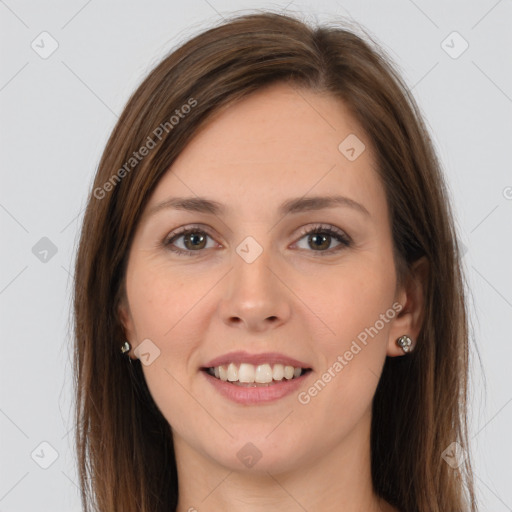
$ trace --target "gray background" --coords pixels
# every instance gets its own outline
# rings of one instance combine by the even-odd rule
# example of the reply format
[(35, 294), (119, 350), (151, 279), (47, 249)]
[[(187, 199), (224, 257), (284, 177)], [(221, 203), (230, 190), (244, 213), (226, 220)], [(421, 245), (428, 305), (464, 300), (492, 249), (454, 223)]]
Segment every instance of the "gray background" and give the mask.
[[(459, 1), (394, 0), (385, 2), (352, 0), (309, 2), (260, 2), (245, 0), (193, 0), (189, 2), (92, 0), (34, 2), (0, 1), (1, 66), (0, 73), (1, 164), (0, 219), (2, 234), (0, 273), (1, 343), (0, 406), (0, 512), (29, 511), (80, 511), (73, 448), (69, 315), (73, 260), (85, 199), (106, 140), (130, 93), (158, 60), (174, 46), (231, 13), (265, 7), (313, 14), (319, 22), (343, 15), (364, 25), (397, 63), (425, 114), (446, 173), (456, 213), (459, 238), (466, 248), (464, 259), (470, 293), (473, 347), (478, 347), (482, 361), (474, 357), (471, 406), (471, 430), (477, 489), (484, 511), (512, 511), (511, 464), (512, 387), (511, 370), (512, 273), (510, 269), (512, 204), (511, 140), (512, 126), (512, 4), (511, 0)], [(47, 54), (57, 42), (56, 52)]]

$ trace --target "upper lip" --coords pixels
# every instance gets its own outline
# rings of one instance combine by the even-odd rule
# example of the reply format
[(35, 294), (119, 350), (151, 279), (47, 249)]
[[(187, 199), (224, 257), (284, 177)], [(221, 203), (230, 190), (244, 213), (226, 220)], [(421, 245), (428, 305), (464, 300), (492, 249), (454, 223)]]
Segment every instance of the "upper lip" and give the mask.
[(240, 364), (241, 363), (247, 363), (255, 365), (258, 365), (266, 363), (271, 364), (280, 364), (309, 369), (310, 367), (308, 364), (280, 353), (274, 352), (269, 352), (254, 354), (249, 353), (245, 351), (238, 351), (222, 355), (211, 360), (202, 367), (205, 368), (209, 368), (228, 365), (230, 363)]

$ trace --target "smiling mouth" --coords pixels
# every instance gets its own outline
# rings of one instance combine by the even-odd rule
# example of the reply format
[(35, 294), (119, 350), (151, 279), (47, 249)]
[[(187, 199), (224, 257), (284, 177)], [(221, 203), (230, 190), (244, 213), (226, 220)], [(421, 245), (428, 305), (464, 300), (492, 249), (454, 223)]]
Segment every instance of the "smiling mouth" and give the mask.
[(217, 367), (202, 368), (202, 370), (218, 380), (241, 387), (267, 387), (272, 386), (284, 381), (296, 380), (312, 370), (309, 368), (303, 368), (280, 364), (270, 364), (266, 363), (258, 365), (247, 363), (236, 364), (231, 362), (229, 365), (215, 366)]

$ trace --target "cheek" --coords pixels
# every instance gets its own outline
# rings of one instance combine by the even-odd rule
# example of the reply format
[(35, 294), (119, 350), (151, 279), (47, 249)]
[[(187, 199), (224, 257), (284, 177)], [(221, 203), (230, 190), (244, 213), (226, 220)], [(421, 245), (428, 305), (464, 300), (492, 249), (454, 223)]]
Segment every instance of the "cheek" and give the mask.
[[(200, 308), (201, 304), (199, 300), (208, 288), (196, 279), (193, 286), (188, 283), (177, 281), (166, 269), (147, 266), (143, 272), (141, 268), (127, 282), (127, 290), (130, 294), (130, 306), (139, 342), (148, 337), (158, 348), (160, 354), (150, 365), (142, 365), (144, 377), (153, 400), (169, 424), (181, 431), (186, 431), (190, 426), (187, 422), (187, 417), (199, 417), (204, 414), (191, 397), (189, 391), (192, 379), (191, 366), (191, 356), (197, 348), (199, 337), (196, 330), (201, 328), (195, 305)], [(182, 415), (184, 410), (190, 411), (188, 415)], [(192, 319), (197, 320), (191, 324)]]
[(139, 336), (164, 340), (171, 337), (187, 314), (208, 290), (207, 283), (200, 279), (179, 279), (176, 272), (171, 272), (162, 265), (153, 265), (147, 262), (139, 264), (135, 261), (134, 266), (138, 264), (138, 270), (127, 278), (127, 292), (130, 299), (130, 306), (132, 314)]
[(395, 315), (392, 305), (394, 296), (395, 276), (392, 258), (376, 258), (370, 255), (357, 258), (336, 272), (331, 271), (331, 278), (323, 280), (324, 286), (323, 299), (318, 299), (318, 294), (310, 294), (306, 300), (316, 304), (312, 309), (317, 311), (324, 325), (328, 326), (315, 341), (319, 351), (322, 355), (323, 368), (319, 368), (317, 384), (307, 391), (302, 402), (316, 402), (319, 411), (330, 411), (336, 414), (323, 419), (328, 422), (341, 416), (358, 417), (370, 404), (377, 385), (385, 358), (390, 324)]
[[(392, 306), (395, 287), (395, 276), (394, 265), (391, 254), (385, 250), (360, 253), (355, 253), (345, 260), (341, 266), (323, 268), (321, 273), (317, 273), (314, 279), (308, 279), (308, 285), (300, 287), (300, 295), (316, 314), (320, 321), (318, 325), (328, 353), (341, 350), (361, 333), (375, 324)], [(382, 326), (379, 330), (386, 331)]]
[(194, 308), (201, 296), (201, 285), (196, 282), (196, 287), (189, 287), (173, 278), (167, 270), (147, 265), (143, 270), (140, 266), (127, 280), (127, 290), (130, 300), (130, 307), (138, 343), (148, 338), (156, 346), (155, 351), (159, 354), (151, 364), (142, 366), (148, 386), (157, 404), (163, 405), (180, 396), (179, 382), (187, 387), (190, 376), (189, 369), (191, 358), (199, 339), (194, 329), (199, 328), (197, 323), (192, 330), (188, 320), (194, 316)]

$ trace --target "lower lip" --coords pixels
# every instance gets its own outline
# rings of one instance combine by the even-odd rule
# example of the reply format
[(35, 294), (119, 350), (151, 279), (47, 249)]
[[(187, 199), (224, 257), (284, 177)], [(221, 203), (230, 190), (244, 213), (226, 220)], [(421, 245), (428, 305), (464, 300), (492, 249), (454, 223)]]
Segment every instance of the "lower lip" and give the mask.
[(234, 402), (246, 405), (251, 405), (272, 402), (284, 397), (294, 392), (300, 387), (311, 372), (311, 370), (297, 378), (279, 381), (269, 386), (245, 387), (232, 384), (226, 381), (223, 381), (211, 375), (205, 371), (201, 371), (209, 382), (214, 386), (214, 388), (224, 396)]

